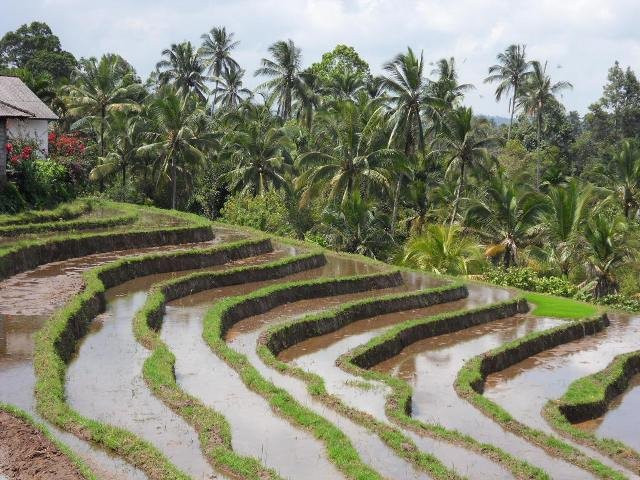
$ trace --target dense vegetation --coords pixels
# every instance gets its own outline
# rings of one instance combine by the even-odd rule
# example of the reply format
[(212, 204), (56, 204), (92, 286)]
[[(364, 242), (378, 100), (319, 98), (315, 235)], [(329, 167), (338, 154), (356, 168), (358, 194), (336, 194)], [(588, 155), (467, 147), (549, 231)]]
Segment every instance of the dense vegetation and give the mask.
[(41, 158), (28, 139), (13, 139), (9, 156), (10, 187), (0, 197), (0, 210), (15, 211), (30, 206), (48, 206), (81, 193), (94, 193), (115, 199), (182, 209), (312, 241), (322, 245), (394, 261), (440, 273), (479, 274), (497, 283), (640, 310), (638, 253), (640, 204), (640, 83), (632, 70), (614, 63), (601, 96), (584, 116), (565, 111), (560, 94), (572, 84), (551, 77), (546, 62), (528, 58), (524, 45), (510, 45), (487, 70), (486, 82), (495, 85), (496, 101), (506, 101), (510, 122), (500, 126), (464, 106), (464, 96), (473, 86), (460, 81), (453, 58), (441, 59), (431, 71), (421, 54), (409, 48), (388, 61), (378, 77), (352, 47), (341, 45), (306, 67), (300, 50), (291, 40), (272, 43), (254, 74), (264, 82), (253, 92), (244, 86), (245, 71), (233, 57), (238, 41), (222, 27), (203, 34), (200, 47), (185, 41), (163, 50), (155, 71), (144, 83), (125, 59), (115, 54), (75, 61), (45, 24), (35, 23), (6, 34), (0, 41), (0, 67), (5, 74), (18, 75), (61, 116), (50, 137), (50, 159)]

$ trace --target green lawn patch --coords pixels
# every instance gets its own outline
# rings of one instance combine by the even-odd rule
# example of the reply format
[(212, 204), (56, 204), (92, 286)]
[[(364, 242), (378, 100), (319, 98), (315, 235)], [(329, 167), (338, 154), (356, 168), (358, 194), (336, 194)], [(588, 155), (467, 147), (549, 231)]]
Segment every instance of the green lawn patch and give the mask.
[(600, 310), (597, 306), (587, 303), (568, 298), (558, 297), (540, 293), (529, 292), (523, 291), (522, 294), (527, 301), (534, 305), (534, 309), (531, 313), (534, 315), (544, 317), (552, 317), (568, 319), (576, 319), (590, 317), (597, 314)]

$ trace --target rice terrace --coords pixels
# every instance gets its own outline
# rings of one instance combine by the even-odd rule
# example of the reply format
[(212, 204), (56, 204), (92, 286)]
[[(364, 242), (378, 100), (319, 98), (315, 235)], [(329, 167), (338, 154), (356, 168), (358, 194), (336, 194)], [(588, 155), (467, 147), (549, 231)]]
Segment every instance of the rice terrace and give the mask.
[[(640, 478), (640, 83), (632, 69), (640, 62), (637, 37), (627, 53), (592, 48), (592, 60), (537, 47), (515, 11), (504, 16), (525, 37), (494, 49), (485, 32), (468, 31), (486, 43), (447, 44), (458, 57), (436, 55), (416, 40), (421, 28), (389, 3), (341, 2), (306, 33), (265, 22), (265, 31), (300, 32), (308, 57), (294, 40), (258, 41), (236, 16), (233, 1), (204, 6), (248, 38), (216, 25), (201, 36), (174, 32), (185, 18), (170, 15), (161, 1), (156, 12), (144, 2), (131, 8), (160, 22), (148, 39), (158, 57), (145, 67), (146, 43), (136, 41), (137, 23), (123, 52), (90, 54), (73, 33), (63, 47), (66, 20), (52, 11), (50, 25), (22, 11), (48, 3), (28, 0), (0, 22), (0, 480), (195, 480), (636, 479)], [(640, 8), (615, 0), (602, 18), (592, 2), (568, 1), (583, 17), (583, 45), (600, 38), (589, 22), (608, 21), (622, 39), (626, 23)], [(355, 23), (382, 17), (405, 23), (384, 47)], [(105, 46), (127, 25), (105, 20), (95, 33)], [(558, 62), (597, 65), (601, 54), (606, 65), (595, 93), (590, 90), (592, 71)], [(156, 48), (155, 42), (168, 32), (193, 38)], [(384, 50), (385, 62), (366, 61), (367, 42)], [(289, 14), (304, 19), (316, 2), (299, 2)], [(549, 14), (541, 5), (528, 12), (534, 25)], [(477, 69), (478, 59), (461, 59), (466, 48), (490, 62)], [(427, 2), (411, 1), (416, 16), (425, 12)], [(246, 0), (257, 13), (269, 16), (262, 3)], [(574, 46), (567, 20), (564, 50)], [(186, 17), (199, 26), (196, 9)], [(397, 48), (410, 40), (420, 48)], [(263, 59), (251, 66), (254, 49)]]

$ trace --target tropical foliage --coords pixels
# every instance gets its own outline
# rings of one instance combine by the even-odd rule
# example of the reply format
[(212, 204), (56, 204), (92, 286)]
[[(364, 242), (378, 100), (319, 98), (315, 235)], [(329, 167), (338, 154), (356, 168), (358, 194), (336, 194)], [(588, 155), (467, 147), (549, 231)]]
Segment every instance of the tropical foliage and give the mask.
[[(545, 61), (529, 58), (524, 44), (507, 46), (487, 72), (486, 82), (494, 86), (496, 101), (503, 102), (510, 121), (499, 126), (465, 106), (465, 95), (474, 87), (462, 80), (454, 57), (429, 63), (421, 52), (408, 48), (379, 66), (379, 77), (353, 47), (341, 44), (317, 59), (307, 59), (293, 39), (271, 42), (258, 66), (241, 66), (234, 56), (240, 45), (233, 33), (218, 25), (202, 35), (200, 45), (179, 42), (160, 52), (156, 71), (143, 83), (129, 63), (115, 53), (73, 62), (65, 75), (36, 67), (29, 57), (58, 58), (66, 55), (49, 29), (34, 23), (0, 40), (0, 63), (9, 73), (19, 75), (62, 116), (51, 139), (54, 165), (64, 165), (65, 173), (44, 163), (40, 155), (17, 142), (9, 157), (9, 180), (30, 203), (47, 203), (22, 190), (30, 182), (32, 191), (47, 192), (33, 186), (34, 179), (59, 178), (61, 183), (75, 181), (69, 195), (80, 190), (192, 211), (358, 253), (438, 273), (479, 274), (499, 283), (628, 306), (639, 291), (638, 243), (640, 228), (640, 85), (633, 71), (614, 63), (601, 96), (583, 116), (565, 110), (561, 96), (572, 84), (553, 78)], [(22, 206), (13, 189), (4, 202), (14, 210)], [(43, 41), (24, 44), (25, 35), (36, 35)], [(255, 71), (255, 80), (247, 79), (246, 71)]]

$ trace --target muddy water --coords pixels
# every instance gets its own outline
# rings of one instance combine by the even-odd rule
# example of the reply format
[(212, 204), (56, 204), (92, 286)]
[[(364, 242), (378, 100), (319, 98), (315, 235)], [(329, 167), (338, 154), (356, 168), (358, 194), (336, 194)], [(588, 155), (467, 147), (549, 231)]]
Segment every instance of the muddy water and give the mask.
[[(33, 396), (35, 377), (32, 364), (34, 337), (37, 331), (55, 309), (61, 306), (82, 287), (82, 271), (121, 257), (154, 251), (165, 251), (200, 246), (205, 247), (223, 241), (230, 241), (238, 238), (236, 233), (226, 229), (216, 229), (216, 240), (211, 242), (130, 250), (100, 254), (43, 265), (35, 270), (23, 273), (0, 282), (0, 401), (17, 406), (41, 421), (35, 409), (35, 400)], [(84, 460), (100, 478), (107, 480), (144, 479), (145, 475), (139, 470), (96, 447), (48, 424), (50, 430)]]
[[(273, 324), (300, 317), (310, 313), (324, 310), (354, 299), (381, 295), (393, 292), (413, 290), (418, 286), (429, 286), (440, 282), (428, 277), (420, 279), (414, 278), (410, 284), (398, 288), (311, 300), (307, 300), (288, 304), (261, 315), (255, 316), (240, 322), (229, 331), (227, 338), (231, 347), (245, 354), (264, 376), (291, 393), (298, 401), (327, 418), (347, 434), (364, 461), (388, 478), (421, 478), (426, 475), (416, 469), (409, 463), (400, 458), (381, 441), (366, 429), (330, 409), (309, 395), (303, 382), (273, 370), (262, 363), (255, 351), (256, 341), (264, 329)], [(479, 462), (483, 464), (483, 479), (487, 474), (497, 478), (509, 478), (508, 474), (492, 462), (480, 458)], [(467, 456), (472, 454), (462, 449), (457, 449), (457, 456)], [(469, 473), (462, 470), (462, 474)]]
[[(124, 428), (137, 434), (152, 443), (169, 458), (172, 463), (195, 479), (217, 478), (212, 468), (202, 454), (197, 433), (186, 422), (152, 394), (142, 378), (142, 365), (150, 353), (133, 338), (132, 319), (145, 302), (148, 290), (153, 284), (163, 280), (188, 273), (184, 271), (143, 277), (125, 283), (106, 292), (107, 306), (106, 312), (95, 319), (91, 333), (83, 340), (76, 357), (70, 364), (67, 373), (66, 393), (69, 404), (84, 416)], [(276, 252), (202, 270), (211, 271), (272, 261), (282, 255)]]
[(626, 392), (618, 397), (611, 403), (608, 411), (604, 416), (585, 422), (575, 425), (580, 428), (595, 433), (598, 437), (615, 439), (623, 442), (630, 447), (640, 452), (640, 415), (637, 414), (640, 410), (640, 375), (635, 375), (630, 381)]
[[(502, 406), (516, 418), (526, 424), (550, 433), (554, 432), (541, 415), (541, 410), (547, 401), (562, 396), (570, 384), (577, 379), (604, 369), (616, 355), (640, 349), (640, 316), (610, 315), (611, 323), (603, 332), (556, 347), (529, 358), (500, 372), (489, 376), (486, 383), (485, 395)], [(587, 454), (619, 470), (623, 470), (627, 475), (637, 477), (590, 448), (576, 444), (576, 447), (581, 449)]]

